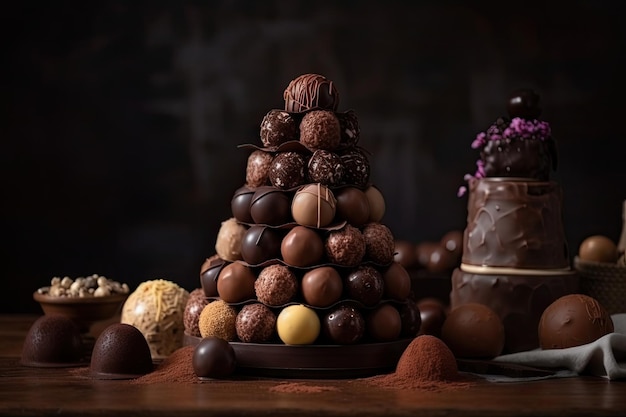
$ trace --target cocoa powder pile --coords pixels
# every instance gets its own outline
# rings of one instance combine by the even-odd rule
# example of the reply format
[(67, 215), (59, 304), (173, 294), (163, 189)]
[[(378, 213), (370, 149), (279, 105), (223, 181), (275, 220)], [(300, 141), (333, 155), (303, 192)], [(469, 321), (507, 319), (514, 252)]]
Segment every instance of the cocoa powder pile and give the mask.
[(185, 383), (200, 383), (201, 381), (196, 375), (193, 366), (192, 358), (194, 350), (194, 346), (185, 346), (176, 350), (158, 365), (154, 371), (131, 381), (131, 383), (138, 384), (148, 384), (164, 382)]

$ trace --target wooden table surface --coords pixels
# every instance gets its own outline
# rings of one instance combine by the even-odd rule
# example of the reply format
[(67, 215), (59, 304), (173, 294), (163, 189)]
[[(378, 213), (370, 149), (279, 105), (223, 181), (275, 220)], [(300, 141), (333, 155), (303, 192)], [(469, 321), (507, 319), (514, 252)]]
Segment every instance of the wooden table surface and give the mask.
[(36, 316), (0, 316), (0, 416), (103, 416), (108, 415), (131, 416), (295, 416), (300, 417), (319, 416), (508, 416), (626, 416), (626, 381), (611, 381), (591, 376), (547, 379), (537, 381), (508, 383), (493, 383), (480, 379), (463, 389), (438, 391), (383, 389), (349, 380), (296, 380), (304, 385), (331, 387), (326, 391), (311, 393), (295, 393), (275, 392), (273, 388), (288, 381), (268, 378), (241, 378), (192, 384), (172, 383), (133, 384), (128, 381), (104, 381), (82, 377), (70, 368), (30, 368), (19, 365), (19, 358), (24, 337)]

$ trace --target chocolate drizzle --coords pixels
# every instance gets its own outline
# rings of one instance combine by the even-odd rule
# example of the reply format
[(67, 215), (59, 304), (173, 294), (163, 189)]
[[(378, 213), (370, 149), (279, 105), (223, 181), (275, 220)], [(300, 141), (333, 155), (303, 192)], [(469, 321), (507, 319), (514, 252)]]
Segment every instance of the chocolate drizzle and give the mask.
[(285, 110), (289, 112), (302, 112), (314, 109), (326, 109), (336, 111), (338, 107), (339, 99), (338, 92), (333, 82), (318, 74), (304, 74), (291, 81), (283, 94), (285, 102)]

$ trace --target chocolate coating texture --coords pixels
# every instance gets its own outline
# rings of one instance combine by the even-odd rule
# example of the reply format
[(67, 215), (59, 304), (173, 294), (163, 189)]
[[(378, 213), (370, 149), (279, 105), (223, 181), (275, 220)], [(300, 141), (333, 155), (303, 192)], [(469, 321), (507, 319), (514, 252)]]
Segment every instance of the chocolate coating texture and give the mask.
[(344, 280), (344, 287), (347, 294), (348, 298), (355, 300), (367, 306), (374, 306), (380, 301), (384, 292), (384, 283), (381, 273), (374, 267), (366, 265), (361, 265), (349, 273)]
[(442, 328), (441, 337), (456, 357), (467, 358), (492, 358), (499, 355), (503, 351), (505, 340), (505, 334), (504, 327), (499, 317), (492, 309), (485, 305), (477, 303), (468, 303), (454, 308), (447, 316)]
[(569, 294), (554, 301), (542, 314), (538, 327), (540, 347), (544, 349), (563, 349), (582, 345), (590, 343), (605, 335), (614, 331), (614, 324), (606, 309), (594, 298), (583, 294)]
[(314, 307), (327, 307), (339, 301), (343, 292), (343, 281), (339, 273), (335, 268), (328, 266), (323, 266), (307, 271), (303, 276), (301, 282), (301, 292), (306, 303)]
[(339, 94), (334, 83), (323, 76), (318, 74), (304, 74), (291, 81), (283, 93), (283, 97), (285, 101), (285, 110), (289, 112), (303, 112), (314, 109), (328, 109), (333, 111), (337, 110), (339, 102)]
[(306, 177), (306, 159), (301, 153), (290, 151), (277, 153), (271, 162), (268, 175), (269, 176), (270, 184), (281, 189), (290, 189), (296, 187), (305, 183)]
[(411, 293), (411, 279), (407, 270), (398, 262), (392, 262), (390, 266), (383, 272), (384, 290), (384, 296), (387, 298), (402, 301), (407, 299)]
[(349, 110), (343, 113), (338, 113), (337, 116), (339, 120), (341, 137), (340, 144), (343, 147), (351, 147), (355, 146), (358, 142), (360, 138), (360, 127), (358, 122), (358, 118), (356, 114), (353, 110)]
[(293, 271), (286, 266), (279, 264), (275, 264), (266, 267), (260, 272), (254, 285), (257, 299), (264, 304), (272, 306), (278, 306), (286, 304), (294, 299), (298, 291), (298, 281)]
[(236, 355), (234, 349), (227, 341), (217, 337), (206, 337), (200, 341), (194, 350), (192, 357), (192, 364), (195, 374), (201, 378), (213, 378), (217, 379), (229, 377), (236, 370)]
[(291, 114), (285, 111), (277, 109), (272, 109), (263, 117), (260, 127), (260, 137), (262, 142), (265, 147), (275, 147), (285, 142), (298, 139), (298, 124)]
[(332, 191), (327, 187), (322, 184), (309, 184), (304, 186), (297, 190), (292, 201), (291, 210), (292, 217), (298, 225), (321, 228), (329, 225), (335, 217), (336, 211), (336, 199)]
[(250, 200), (250, 216), (253, 222), (257, 224), (276, 226), (288, 223), (292, 220), (291, 215), (291, 200), (289, 195), (285, 192), (279, 189), (272, 187), (262, 187), (257, 188)]
[(152, 358), (149, 345), (141, 331), (132, 325), (121, 323), (115, 323), (108, 326), (98, 337), (93, 347), (90, 365), (90, 376), (97, 379), (128, 379), (140, 376), (152, 372), (153, 368)]
[(246, 185), (251, 188), (255, 188), (263, 185), (267, 185), (272, 162), (274, 158), (272, 154), (261, 150), (255, 150), (248, 156), (246, 171)]
[(354, 187), (343, 187), (335, 191), (337, 203), (336, 215), (339, 220), (345, 220), (350, 224), (356, 227), (362, 226), (368, 222), (370, 218), (370, 211), (369, 200), (366, 195), (361, 189)]
[(236, 190), (231, 201), (231, 211), (234, 218), (239, 221), (245, 223), (252, 223), (253, 221), (250, 208), (252, 200), (255, 190), (252, 189), (246, 186), (243, 186)]
[(330, 187), (340, 185), (342, 182), (344, 169), (341, 158), (335, 153), (322, 149), (318, 149), (313, 154), (308, 161), (307, 176), (309, 182), (322, 184)]
[(402, 320), (399, 311), (395, 307), (390, 304), (382, 304), (367, 314), (366, 323), (367, 335), (372, 339), (379, 342), (386, 342), (395, 340), (400, 336), (402, 329)]
[(203, 309), (208, 303), (207, 298), (202, 288), (197, 288), (190, 292), (183, 314), (183, 321), (185, 333), (192, 336), (198, 337), (200, 336), (199, 323), (199, 317)]
[(251, 265), (258, 265), (266, 261), (279, 258), (281, 251), (281, 242), (284, 234), (279, 230), (264, 226), (255, 225), (249, 228), (242, 242), (242, 246), (241, 251), (243, 260)]
[(370, 177), (370, 172), (371, 170), (369, 160), (366, 154), (358, 148), (349, 148), (340, 154), (341, 159), (344, 167), (343, 182), (347, 185), (352, 185), (359, 188), (363, 188), (368, 184)]
[(362, 233), (365, 239), (366, 247), (366, 257), (378, 264), (386, 265), (393, 261), (394, 254), (395, 242), (393, 235), (388, 227), (380, 223), (371, 222), (367, 224), (363, 229)]
[(365, 256), (366, 247), (365, 238), (359, 229), (348, 224), (340, 230), (330, 231), (325, 242), (325, 249), (326, 255), (329, 261), (343, 266), (357, 266)]
[(334, 112), (325, 110), (314, 110), (305, 114), (302, 119), (299, 126), (300, 134), (300, 142), (309, 149), (314, 150), (319, 150), (319, 149), (331, 151), (338, 147), (341, 139), (340, 124), (338, 119)]
[(324, 255), (324, 243), (320, 235), (315, 230), (302, 226), (296, 226), (289, 231), (282, 240), (280, 250), (284, 262), (292, 266), (301, 267), (306, 267), (315, 265), (320, 263)]
[(206, 305), (202, 311), (199, 320), (199, 326), (201, 337), (205, 338), (213, 336), (223, 339), (227, 341), (232, 341), (236, 340), (236, 323), (237, 311), (231, 306), (223, 300), (215, 300)]
[(43, 315), (34, 322), (27, 333), (22, 349), (21, 358), (21, 364), (27, 366), (39, 367), (54, 366), (62, 366), (65, 364), (75, 364), (81, 361), (82, 357), (82, 341), (79, 327), (73, 320), (67, 317), (59, 315)]
[(222, 300), (228, 303), (236, 303), (246, 301), (254, 298), (254, 285), (256, 277), (251, 269), (241, 263), (233, 262), (222, 269), (218, 277), (217, 284), (217, 288), (219, 296)]
[(237, 316), (236, 323), (236, 330), (238, 338), (243, 342), (248, 343), (261, 343), (269, 341), (273, 336), (275, 332), (276, 320), (276, 315), (265, 305), (258, 303), (246, 304), (240, 311)]
[(360, 341), (363, 337), (365, 333), (365, 319), (359, 310), (351, 306), (345, 305), (341, 305), (325, 314), (322, 320), (322, 330), (325, 337), (334, 343), (344, 345), (354, 344)]
[(217, 254), (206, 259), (201, 268), (200, 277), (201, 286), (206, 297), (216, 297), (219, 295), (217, 289), (217, 280), (222, 268), (228, 263), (230, 263), (220, 258)]

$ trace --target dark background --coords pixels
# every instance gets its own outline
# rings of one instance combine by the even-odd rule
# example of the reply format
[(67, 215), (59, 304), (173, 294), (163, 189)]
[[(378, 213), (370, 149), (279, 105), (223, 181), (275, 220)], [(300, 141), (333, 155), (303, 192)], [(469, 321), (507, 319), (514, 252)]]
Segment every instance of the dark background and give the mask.
[(559, 147), (560, 164), (554, 176), (564, 190), (564, 220), (572, 257), (584, 237), (598, 232), (617, 240), (622, 226), (622, 202), (626, 197), (624, 102), (625, 18), (620, 1), (516, 2), (505, 8), (503, 2), (403, 1), (107, 1), (11, 2), (3, 6), (1, 153), (2, 185), (3, 281), (8, 284), (1, 293), (0, 312), (40, 312), (30, 294), (55, 276), (78, 276), (96, 273), (136, 286), (142, 281), (160, 278), (171, 280), (190, 290), (199, 287), (198, 271), (204, 258), (213, 254), (216, 234), (222, 221), (230, 217), (230, 200), (234, 190), (244, 183), (247, 152), (236, 145), (259, 142), (259, 122), (269, 109), (283, 107), (282, 92), (291, 80), (302, 73), (322, 73), (337, 84), (341, 99), (340, 110), (356, 109), (361, 125), (361, 145), (371, 151), (372, 178), (387, 198), (386, 222), (396, 237), (416, 242), (439, 239), (447, 230), (464, 228), (466, 199), (455, 196), (465, 173), (473, 172), (477, 154), (469, 147), (476, 134), (505, 112), (504, 99), (517, 87), (533, 87), (542, 95), (543, 119), (550, 122)]

